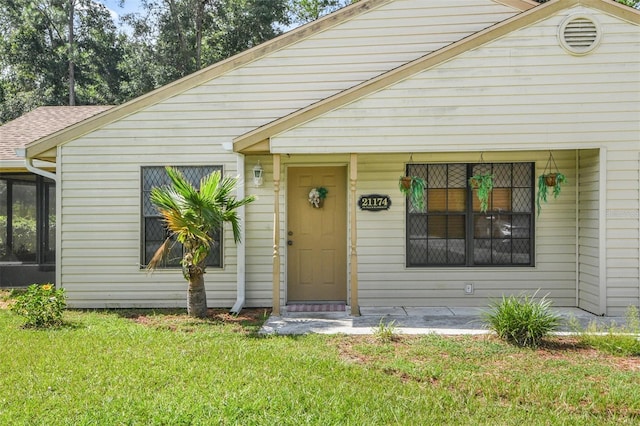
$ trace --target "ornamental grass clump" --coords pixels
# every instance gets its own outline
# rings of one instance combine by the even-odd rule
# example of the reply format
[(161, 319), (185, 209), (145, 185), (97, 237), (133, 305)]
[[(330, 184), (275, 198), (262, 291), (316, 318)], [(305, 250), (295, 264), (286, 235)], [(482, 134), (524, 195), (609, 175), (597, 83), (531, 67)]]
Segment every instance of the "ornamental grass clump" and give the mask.
[(33, 284), (27, 288), (26, 292), (18, 296), (11, 307), (11, 311), (26, 319), (25, 327), (43, 328), (61, 325), (63, 312), (66, 306), (66, 301), (63, 289), (56, 289), (53, 284)]
[(514, 296), (504, 297), (499, 301), (490, 305), (490, 311), (483, 314), (489, 328), (495, 332), (501, 338), (520, 347), (537, 347), (543, 338), (556, 329), (560, 322), (560, 317), (554, 314), (550, 309), (552, 302), (544, 297), (537, 301), (534, 296), (525, 295), (518, 297)]

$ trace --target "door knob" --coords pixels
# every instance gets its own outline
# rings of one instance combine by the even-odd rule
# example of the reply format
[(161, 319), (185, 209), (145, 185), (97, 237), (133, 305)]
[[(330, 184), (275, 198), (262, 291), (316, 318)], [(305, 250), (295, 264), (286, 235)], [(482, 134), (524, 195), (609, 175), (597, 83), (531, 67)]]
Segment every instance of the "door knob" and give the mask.
[(291, 236), (293, 235), (293, 231), (288, 231), (288, 235)]
[(292, 240), (288, 240), (287, 243), (287, 245), (291, 246), (293, 245), (293, 241)]

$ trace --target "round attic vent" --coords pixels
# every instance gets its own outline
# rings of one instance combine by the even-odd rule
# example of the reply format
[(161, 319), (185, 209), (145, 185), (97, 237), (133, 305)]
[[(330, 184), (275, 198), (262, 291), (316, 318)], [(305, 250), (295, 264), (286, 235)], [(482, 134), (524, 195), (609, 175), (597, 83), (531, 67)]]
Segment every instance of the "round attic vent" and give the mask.
[(583, 55), (589, 53), (599, 44), (601, 36), (601, 31), (599, 25), (593, 18), (582, 15), (573, 15), (566, 18), (561, 25), (559, 29), (559, 37), (561, 45), (569, 52), (576, 55)]

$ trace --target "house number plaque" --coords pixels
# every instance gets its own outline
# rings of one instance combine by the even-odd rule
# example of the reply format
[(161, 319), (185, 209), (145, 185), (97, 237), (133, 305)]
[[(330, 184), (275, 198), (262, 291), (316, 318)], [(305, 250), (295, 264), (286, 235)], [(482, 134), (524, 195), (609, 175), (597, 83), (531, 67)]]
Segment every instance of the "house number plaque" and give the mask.
[(359, 198), (358, 203), (359, 208), (364, 211), (375, 211), (388, 210), (391, 205), (391, 200), (388, 195), (370, 194), (368, 195), (363, 195)]

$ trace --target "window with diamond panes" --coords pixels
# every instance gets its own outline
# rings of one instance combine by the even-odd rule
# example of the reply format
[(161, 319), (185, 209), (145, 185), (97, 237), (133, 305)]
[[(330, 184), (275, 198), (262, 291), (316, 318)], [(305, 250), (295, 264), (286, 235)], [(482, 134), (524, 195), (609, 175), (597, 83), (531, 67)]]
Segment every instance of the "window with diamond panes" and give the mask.
[[(143, 239), (142, 246), (143, 267), (146, 266), (157, 250), (169, 234), (164, 225), (162, 218), (150, 199), (151, 188), (172, 184), (163, 166), (142, 167), (142, 235)], [(174, 168), (181, 171), (189, 182), (197, 188), (202, 178), (216, 171), (222, 172), (222, 166), (178, 166)], [(213, 245), (206, 261), (206, 266), (217, 267), (222, 267), (222, 257), (221, 230), (217, 230), (213, 236)], [(170, 268), (180, 267), (180, 262), (183, 255), (182, 245), (175, 240), (170, 246), (169, 254), (161, 267)]]
[[(473, 266), (488, 265), (499, 266), (520, 265), (533, 266), (533, 163), (501, 163), (493, 164), (407, 164), (407, 175), (423, 177), (427, 182), (424, 212), (418, 212), (407, 198), (407, 216), (406, 263), (408, 267), (433, 266)], [(494, 173), (494, 187), (487, 212), (481, 213), (477, 197), (468, 184), (468, 178), (477, 173)]]

